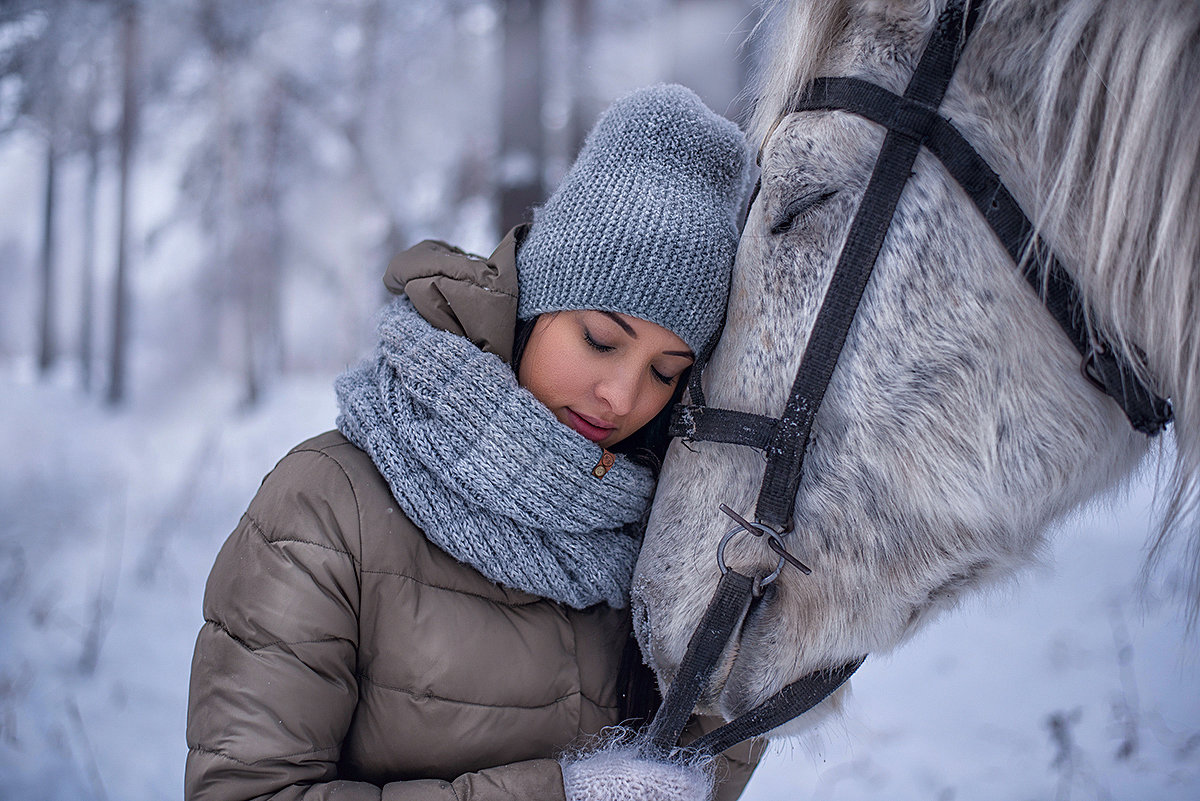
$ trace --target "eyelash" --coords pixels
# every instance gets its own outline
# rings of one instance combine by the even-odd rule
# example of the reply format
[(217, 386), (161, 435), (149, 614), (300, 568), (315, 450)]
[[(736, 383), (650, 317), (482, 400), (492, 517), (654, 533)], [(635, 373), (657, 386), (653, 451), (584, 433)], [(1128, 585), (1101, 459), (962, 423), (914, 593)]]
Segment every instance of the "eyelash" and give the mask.
[[(584, 329), (584, 336), (586, 343), (595, 350), (602, 353), (614, 350), (614, 346), (603, 345), (595, 341), (588, 330)], [(675, 379), (664, 375), (655, 368), (651, 367), (651, 370), (656, 379), (665, 385), (672, 385)]]
[(592, 337), (589, 330), (588, 332), (585, 328), (584, 337), (588, 345), (599, 352), (608, 352), (614, 350), (613, 346), (603, 345), (595, 341)]

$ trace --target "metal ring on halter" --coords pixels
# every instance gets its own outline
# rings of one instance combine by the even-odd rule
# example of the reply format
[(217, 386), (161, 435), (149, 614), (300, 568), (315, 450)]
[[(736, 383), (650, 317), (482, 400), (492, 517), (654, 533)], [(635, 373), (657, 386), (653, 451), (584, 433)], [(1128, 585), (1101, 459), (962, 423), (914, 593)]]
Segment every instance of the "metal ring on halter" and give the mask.
[[(768, 526), (758, 523), (750, 523), (751, 528), (740, 526), (724, 535), (718, 546), (717, 553), (718, 566), (722, 575), (728, 572), (729, 568), (724, 557), (725, 548), (729, 541), (738, 533), (746, 531), (757, 537), (763, 536), (772, 537), (777, 537), (776, 533)], [(762, 589), (775, 581), (781, 573), (783, 568), (787, 561), (784, 557), (780, 556), (778, 564), (774, 571), (764, 577), (754, 579), (754, 595), (760, 595)]]

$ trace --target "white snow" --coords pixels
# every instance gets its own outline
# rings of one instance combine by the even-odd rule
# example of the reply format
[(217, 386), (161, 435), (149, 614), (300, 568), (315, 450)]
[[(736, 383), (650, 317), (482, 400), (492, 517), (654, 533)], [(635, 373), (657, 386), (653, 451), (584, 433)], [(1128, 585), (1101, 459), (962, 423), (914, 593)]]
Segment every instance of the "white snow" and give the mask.
[(0, 380), (5, 409), (0, 428), (11, 457), (0, 481), (0, 673), (0, 799), (161, 799), (181, 796), (187, 683), (192, 646), (200, 624), (203, 584), (216, 552), (267, 471), (294, 443), (331, 426), (335, 410), (329, 377), (289, 380), (253, 415), (238, 414), (235, 388), (215, 382), (159, 406), (141, 405), (115, 413), (96, 407), (65, 380), (59, 386), (30, 384), (6, 373)]
[(747, 801), (812, 798), (833, 801), (856, 799), (1146, 799), (1190, 801), (1200, 797), (1200, 655), (1196, 633), (1187, 633), (1179, 593), (1172, 590), (1182, 575), (1171, 570), (1144, 583), (1138, 579), (1152, 522), (1152, 486), (1144, 479), (1127, 493), (1062, 525), (1051, 552), (1052, 565), (1025, 574), (1007, 591), (968, 602), (888, 657), (870, 658), (854, 678), (847, 722), (824, 732), (824, 746), (811, 743), (777, 745), (743, 797)]
[[(39, 385), (11, 370), (0, 375), (5, 411), (0, 428), (9, 456), (0, 493), (0, 798), (147, 801), (181, 795), (188, 669), (207, 572), (219, 547), (267, 471), (294, 443), (330, 427), (335, 413), (330, 374), (290, 378), (250, 415), (238, 412), (236, 388), (211, 379), (155, 405), (143, 400), (115, 414), (82, 397), (68, 378)], [(1139, 592), (1138, 575), (1150, 517), (1150, 487), (1142, 483), (1123, 502), (1077, 518), (1057, 536), (1053, 568), (1028, 574), (1012, 591), (970, 603), (889, 657), (874, 657), (858, 672), (846, 721), (825, 730), (823, 747), (808, 743), (776, 745), (743, 796), (749, 801), (788, 799), (1194, 799), (1200, 796), (1200, 647), (1184, 629), (1179, 602), (1170, 596), (1170, 575)], [(1057, 738), (1049, 722), (1061, 721)]]

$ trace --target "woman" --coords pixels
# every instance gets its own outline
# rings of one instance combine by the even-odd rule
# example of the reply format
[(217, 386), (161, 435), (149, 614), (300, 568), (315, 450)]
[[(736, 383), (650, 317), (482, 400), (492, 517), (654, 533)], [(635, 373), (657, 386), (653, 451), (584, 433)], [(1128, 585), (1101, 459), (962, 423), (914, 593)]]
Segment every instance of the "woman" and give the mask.
[[(691, 363), (714, 343), (723, 317), (747, 165), (743, 135), (683, 87), (658, 86), (622, 98), (602, 116), (562, 184), (529, 226), (513, 230), (487, 261), (437, 242), (423, 242), (393, 260), (384, 282), (398, 297), (383, 313), (376, 357), (338, 378), (339, 429), (298, 445), (271, 472), (217, 558), (205, 592), (205, 621), (195, 649), (189, 701), (187, 799), (565, 799), (589, 801), (587, 789), (566, 787), (558, 758), (582, 737), (648, 711), (628, 689), (630, 666), (639, 666), (626, 612), (631, 573), (655, 478), (654, 459), (665, 447), (662, 423)], [(737, 797), (753, 766), (747, 748), (730, 756), (726, 797)]]

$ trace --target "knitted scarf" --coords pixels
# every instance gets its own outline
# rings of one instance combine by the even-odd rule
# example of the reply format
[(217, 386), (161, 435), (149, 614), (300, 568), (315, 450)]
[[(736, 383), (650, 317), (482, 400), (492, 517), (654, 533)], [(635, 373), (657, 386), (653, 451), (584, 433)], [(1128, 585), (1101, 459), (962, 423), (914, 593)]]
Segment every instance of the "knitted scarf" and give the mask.
[(591, 473), (605, 452), (560, 422), (531, 393), (519, 386), (510, 366), (493, 354), (482, 351), (466, 338), (432, 327), (403, 295), (386, 307), (379, 327), (380, 341), (374, 357), (341, 375), (334, 384), (341, 412), (336, 423), (343, 434), (372, 458), (402, 509), (433, 543), (493, 581), (582, 609), (602, 601), (619, 609), (627, 606), (631, 574), (655, 481), (650, 470), (620, 457), (601, 479)]

